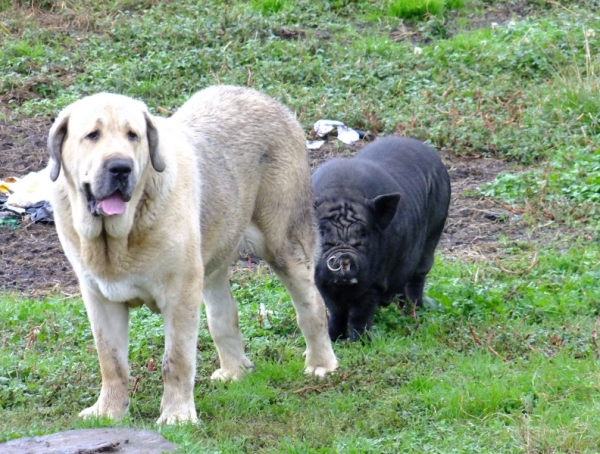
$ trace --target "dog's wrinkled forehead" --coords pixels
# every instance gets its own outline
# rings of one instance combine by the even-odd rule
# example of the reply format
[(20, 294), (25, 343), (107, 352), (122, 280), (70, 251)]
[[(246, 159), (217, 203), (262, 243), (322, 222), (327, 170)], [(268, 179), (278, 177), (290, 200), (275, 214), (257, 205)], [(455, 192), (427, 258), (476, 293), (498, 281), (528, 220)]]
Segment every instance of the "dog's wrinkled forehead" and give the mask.
[(148, 112), (145, 104), (141, 102), (122, 95), (107, 93), (99, 93), (78, 100), (62, 112), (61, 115), (69, 115), (69, 129), (80, 132), (85, 135), (97, 129), (110, 128), (117, 128), (126, 131), (132, 128), (135, 132), (142, 133), (145, 129), (145, 123), (144, 112)]

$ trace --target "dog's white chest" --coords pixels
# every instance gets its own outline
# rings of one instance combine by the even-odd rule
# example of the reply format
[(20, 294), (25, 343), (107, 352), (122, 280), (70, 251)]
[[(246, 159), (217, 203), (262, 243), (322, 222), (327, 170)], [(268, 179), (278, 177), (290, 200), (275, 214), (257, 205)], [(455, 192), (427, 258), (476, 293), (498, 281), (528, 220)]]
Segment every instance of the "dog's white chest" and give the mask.
[(97, 280), (98, 284), (102, 293), (111, 301), (126, 301), (134, 299), (140, 299), (145, 302), (152, 299), (150, 293), (142, 287), (134, 284), (128, 280), (115, 282), (113, 281), (107, 281)]
[(150, 305), (155, 299), (149, 290), (150, 286), (139, 277), (130, 276), (120, 280), (108, 280), (89, 275), (88, 278), (94, 282), (101, 293), (109, 300), (113, 302), (124, 302), (138, 299), (144, 303)]

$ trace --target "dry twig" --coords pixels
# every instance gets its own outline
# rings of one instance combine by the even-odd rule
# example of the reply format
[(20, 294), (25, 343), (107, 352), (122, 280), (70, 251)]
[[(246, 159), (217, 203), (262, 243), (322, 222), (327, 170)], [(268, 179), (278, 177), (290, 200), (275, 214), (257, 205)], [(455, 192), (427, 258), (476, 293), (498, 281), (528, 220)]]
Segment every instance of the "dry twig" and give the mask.
[(491, 345), (491, 341), (492, 333), (491, 329), (488, 333), (487, 340), (487, 346), (490, 352), (492, 353), (499, 358), (501, 358), (503, 361), (508, 362), (508, 359), (505, 357), (504, 359)]
[(334, 386), (334, 384), (332, 383), (328, 383), (319, 387), (317, 386), (310, 386), (304, 387), (294, 391), (292, 391), (292, 394), (302, 394), (307, 392), (308, 391), (314, 391), (318, 394), (322, 393), (323, 392), (321, 388), (330, 388)]
[(600, 326), (600, 316), (597, 320), (596, 325), (593, 330), (592, 333), (592, 344), (594, 348), (594, 356), (595, 360), (598, 360), (600, 356), (599, 350), (597, 342), (597, 327)]
[(515, 271), (509, 270), (505, 268), (497, 261), (497, 264), (500, 269), (508, 274), (519, 275), (525, 274), (532, 270), (535, 265), (536, 265), (538, 252), (536, 251), (535, 251), (532, 259), (529, 266), (525, 270), (519, 271)]
[(475, 342), (481, 346), (482, 346), (482, 343), (475, 333), (469, 321), (468, 325), (470, 333)]
[(12, 36), (12, 34), (6, 26), (0, 22), (0, 27), (4, 32), (10, 36)]

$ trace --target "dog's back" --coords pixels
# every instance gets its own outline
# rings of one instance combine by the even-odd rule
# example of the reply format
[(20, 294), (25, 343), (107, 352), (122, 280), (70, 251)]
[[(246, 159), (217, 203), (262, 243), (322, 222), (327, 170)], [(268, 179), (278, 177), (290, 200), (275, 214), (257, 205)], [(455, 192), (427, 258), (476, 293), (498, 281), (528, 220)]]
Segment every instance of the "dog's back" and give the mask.
[[(287, 232), (277, 226), (297, 225), (304, 227), (299, 236), (313, 249), (315, 232), (305, 229), (314, 223), (306, 221), (312, 217), (310, 174), (303, 130), (289, 109), (268, 96), (248, 88), (218, 85), (210, 87), (197, 93), (172, 116), (172, 120), (188, 126), (200, 159), (202, 194), (202, 252), (207, 274), (224, 260), (231, 260), (231, 255), (241, 243), (266, 259), (275, 258)], [(264, 244), (263, 231), (269, 231), (269, 244)]]

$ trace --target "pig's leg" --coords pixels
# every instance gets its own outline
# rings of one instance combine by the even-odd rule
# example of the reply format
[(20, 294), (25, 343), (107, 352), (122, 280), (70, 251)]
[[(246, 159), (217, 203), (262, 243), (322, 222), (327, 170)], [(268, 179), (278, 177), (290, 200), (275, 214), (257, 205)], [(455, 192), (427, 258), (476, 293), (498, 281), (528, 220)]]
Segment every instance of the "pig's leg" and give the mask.
[(409, 305), (416, 305), (417, 307), (421, 307), (423, 302), (423, 293), (426, 275), (421, 276), (413, 276), (407, 284), (405, 288), (406, 300)]
[(363, 301), (361, 305), (353, 306), (350, 309), (349, 314), (350, 340), (353, 342), (360, 340), (369, 340), (366, 334), (367, 330), (371, 327), (374, 314), (378, 306), (378, 298), (369, 297)]
[(426, 277), (433, 265), (434, 261), (434, 253), (437, 241), (430, 241), (426, 245), (422, 258), (413, 275), (409, 278), (405, 288), (405, 294), (407, 299), (410, 304), (416, 304), (417, 307), (421, 307), (423, 303), (423, 293)]
[(347, 307), (341, 307), (325, 299), (326, 305), (329, 311), (328, 330), (331, 341), (334, 342), (340, 339), (348, 339), (348, 317), (349, 315)]

